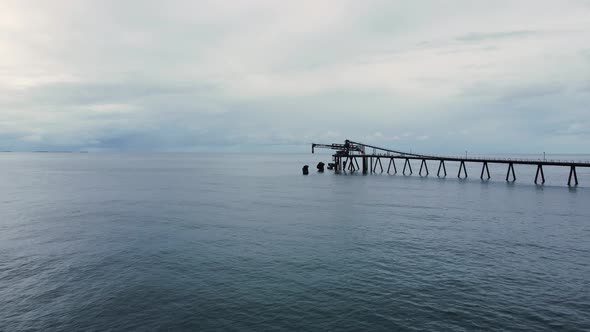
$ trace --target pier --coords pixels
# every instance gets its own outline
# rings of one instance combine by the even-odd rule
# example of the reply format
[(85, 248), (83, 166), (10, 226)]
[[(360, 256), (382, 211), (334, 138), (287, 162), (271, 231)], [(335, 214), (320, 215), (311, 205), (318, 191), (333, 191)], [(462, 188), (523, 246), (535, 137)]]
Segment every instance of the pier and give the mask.
[(579, 185), (576, 169), (580, 167), (590, 167), (590, 162), (584, 161), (539, 160), (531, 159), (509, 158), (477, 157), (464, 157), (420, 154), (404, 152), (347, 140), (342, 144), (320, 144), (312, 143), (312, 154), (318, 148), (336, 150), (333, 156), (333, 168), (336, 173), (362, 171), (363, 174), (379, 172), (384, 172), (384, 162), (387, 167), (387, 174), (398, 174), (398, 166), (397, 161), (403, 163), (402, 175), (413, 175), (411, 160), (420, 160), (419, 176), (429, 176), (429, 171), (427, 161), (434, 161), (438, 163), (436, 177), (444, 177), (448, 176), (446, 162), (459, 162), (457, 178), (468, 178), (466, 163), (480, 163), (481, 167), (480, 180), (487, 180), (491, 179), (488, 164), (502, 164), (507, 165), (506, 182), (516, 182), (516, 174), (514, 170), (514, 165), (532, 165), (537, 166), (534, 184), (545, 184), (544, 167), (550, 166), (565, 167), (569, 168), (568, 186), (575, 186)]

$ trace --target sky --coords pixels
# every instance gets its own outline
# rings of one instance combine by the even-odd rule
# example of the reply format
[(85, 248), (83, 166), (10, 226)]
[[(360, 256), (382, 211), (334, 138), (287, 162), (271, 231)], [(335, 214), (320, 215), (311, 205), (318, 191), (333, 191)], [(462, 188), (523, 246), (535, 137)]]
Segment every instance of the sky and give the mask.
[(286, 1), (246, 0), (218, 1), (0, 0), (0, 150), (19, 150), (302, 152), (310, 150), (309, 143), (335, 143), (346, 139), (398, 149), (427, 153), (462, 153), (467, 150), (479, 153), (590, 153), (590, 0), (458, 0), (450, 1), (342, 0)]

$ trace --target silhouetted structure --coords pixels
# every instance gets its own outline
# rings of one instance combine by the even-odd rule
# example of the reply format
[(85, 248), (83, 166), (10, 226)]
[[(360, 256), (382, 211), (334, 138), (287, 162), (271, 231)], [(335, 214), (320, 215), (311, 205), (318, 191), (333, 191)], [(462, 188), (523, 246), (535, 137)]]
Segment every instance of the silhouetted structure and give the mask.
[(317, 164), (317, 168), (318, 172), (323, 173), (321, 172), (325, 172), (324, 171), (325, 164), (322, 162), (320, 162)]
[[(537, 169), (534, 183), (539, 184), (539, 174), (541, 178), (540, 184), (546, 183), (542, 166), (561, 166), (570, 168), (568, 186), (572, 186), (572, 180), (574, 180), (574, 186), (578, 185), (576, 167), (590, 167), (590, 162), (584, 161), (563, 161), (482, 157), (460, 157), (429, 155), (410, 153), (388, 149), (352, 141), (346, 140), (344, 144), (312, 144), (312, 154), (316, 148), (321, 148), (337, 150), (333, 157), (335, 173), (347, 172), (346, 170), (353, 172), (361, 170), (364, 174), (376, 172), (378, 166), (382, 173), (384, 169), (381, 159), (389, 160), (387, 174), (393, 168), (394, 174), (397, 174), (396, 158), (404, 161), (402, 175), (413, 175), (412, 166), (409, 160), (421, 160), (418, 175), (427, 177), (429, 173), (427, 161), (438, 161), (437, 177), (447, 177), (447, 172), (445, 162), (459, 162), (458, 178), (468, 178), (465, 163), (482, 163), (480, 178), (487, 181), (491, 178), (488, 166), (491, 163), (508, 165), (506, 181), (511, 182), (516, 180), (514, 165), (536, 165)], [(372, 153), (367, 153), (366, 149), (373, 149)], [(361, 159), (361, 167), (357, 159)]]
[(303, 175), (308, 175), (309, 173), (309, 167), (308, 165), (304, 165), (302, 168), (302, 171)]

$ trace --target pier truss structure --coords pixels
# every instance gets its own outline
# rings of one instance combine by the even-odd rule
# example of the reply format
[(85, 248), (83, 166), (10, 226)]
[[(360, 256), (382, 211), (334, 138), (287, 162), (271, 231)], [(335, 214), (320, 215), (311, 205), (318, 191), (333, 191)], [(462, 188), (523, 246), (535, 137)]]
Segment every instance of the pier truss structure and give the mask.
[(333, 167), (336, 173), (361, 171), (365, 174), (385, 171), (383, 162), (387, 163), (387, 174), (398, 174), (398, 166), (395, 161), (403, 162), (402, 175), (413, 175), (411, 160), (420, 160), (419, 176), (429, 176), (428, 161), (438, 162), (437, 177), (447, 177), (446, 162), (459, 162), (457, 178), (468, 178), (466, 163), (478, 163), (482, 165), (480, 177), (483, 181), (491, 179), (488, 164), (502, 164), (507, 165), (506, 182), (516, 182), (516, 174), (514, 170), (514, 165), (530, 165), (537, 166), (534, 184), (545, 184), (543, 166), (550, 166), (569, 167), (568, 186), (575, 186), (579, 185), (576, 168), (583, 167), (590, 167), (590, 161), (577, 161), (543, 160), (511, 158), (477, 157), (467, 157), (431, 155), (411, 153), (389, 149), (362, 143), (346, 140), (344, 144), (320, 144), (312, 143), (312, 154), (317, 148), (336, 150), (333, 156)]

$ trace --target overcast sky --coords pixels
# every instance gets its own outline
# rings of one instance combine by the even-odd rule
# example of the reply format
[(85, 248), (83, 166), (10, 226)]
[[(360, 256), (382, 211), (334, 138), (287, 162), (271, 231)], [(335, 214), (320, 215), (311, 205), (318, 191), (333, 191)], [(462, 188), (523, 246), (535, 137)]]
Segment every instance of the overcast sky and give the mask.
[(309, 151), (308, 142), (337, 142), (347, 139), (422, 152), (571, 152), (590, 153), (590, 0), (380, 1), (303, 1), (218, 1), (0, 0), (0, 150), (95, 150), (182, 151), (220, 149), (231, 151)]

